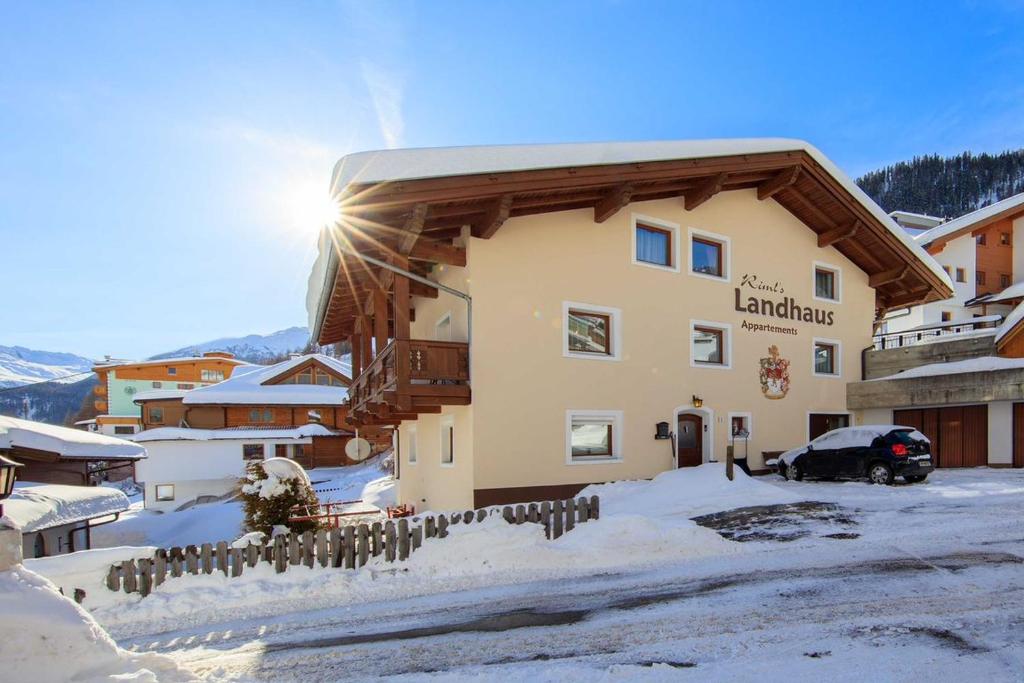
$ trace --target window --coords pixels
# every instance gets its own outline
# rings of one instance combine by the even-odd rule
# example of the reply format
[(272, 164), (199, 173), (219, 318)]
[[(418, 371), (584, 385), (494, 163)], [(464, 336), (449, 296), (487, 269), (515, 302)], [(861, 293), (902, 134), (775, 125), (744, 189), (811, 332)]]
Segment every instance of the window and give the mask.
[(944, 322), (950, 322), (952, 319), (952, 313), (948, 311), (942, 311), (941, 314), (941, 321)]
[(224, 372), (221, 370), (215, 370), (203, 369), (201, 372), (201, 381), (210, 382), (218, 382), (224, 380)]
[(114, 426), (114, 435), (130, 435), (135, 433), (134, 427), (130, 426)]
[(161, 423), (164, 421), (163, 408), (151, 407), (149, 410), (149, 421), (155, 423)]
[(750, 413), (729, 413), (730, 427), (730, 437), (734, 440), (742, 440), (749, 439), (752, 433), (752, 418)]
[(1010, 233), (1004, 232), (1000, 232), (1000, 244), (1004, 246), (1011, 246), (1011, 237)]
[(986, 285), (986, 272), (978, 270), (980, 271), (976, 271), (976, 285)]
[(731, 326), (725, 324), (691, 320), (691, 366), (696, 367), (727, 368), (731, 367)]
[(295, 374), (297, 384), (308, 385), (313, 384), (313, 368), (307, 368)]
[(247, 462), (252, 461), (259, 461), (264, 459), (264, 444), (242, 444), (242, 450), (243, 460)]
[(1011, 277), (1007, 274), (1000, 274), (1000, 285), (1002, 288), (1006, 288), (1010, 286), (1011, 282)]
[(621, 433), (622, 411), (586, 411), (567, 411), (566, 424), (567, 464), (574, 464), (617, 460), (621, 460)]
[(942, 266), (943, 270), (945, 271), (948, 276), (952, 276), (951, 266)]
[(564, 327), (563, 354), (568, 357), (607, 360), (618, 360), (621, 354), (620, 333), (620, 311), (616, 309), (569, 302), (563, 302), (563, 323)]
[(823, 263), (817, 262), (813, 264), (814, 288), (814, 292), (813, 297), (818, 300), (822, 300), (837, 303), (839, 303), (841, 298), (841, 271), (838, 267)]
[(808, 441), (813, 440), (826, 433), (833, 430), (850, 426), (850, 416), (846, 413), (808, 413)]
[(195, 385), (191, 383), (179, 383), (176, 385), (178, 390), (192, 390)]
[(729, 280), (728, 253), (729, 241), (727, 237), (690, 229), (690, 272), (695, 275), (723, 280)]
[(174, 484), (157, 484), (155, 487), (155, 497), (157, 501), (173, 501), (175, 498)]
[(679, 225), (643, 216), (633, 215), (633, 263), (678, 272), (678, 243)]
[(834, 340), (814, 339), (813, 348), (813, 371), (815, 375), (822, 376), (839, 377), (841, 373), (839, 364), (840, 362), (840, 342)]
[(965, 269), (957, 267), (956, 270), (956, 282), (961, 283), (966, 283), (966, 276)]
[(440, 461), (442, 466), (454, 466), (454, 416), (447, 416), (441, 419), (441, 423), (440, 436), (441, 440), (440, 449)]
[(167, 367), (167, 372), (169, 376), (176, 376), (177, 374), (177, 368), (173, 367)]
[(152, 388), (154, 389), (158, 389), (162, 388), (162, 382), (158, 381), (154, 381), (153, 383), (152, 381)]
[(408, 443), (408, 463), (411, 465), (415, 465), (417, 461), (418, 452), (417, 437), (417, 429), (414, 425), (407, 429)]
[(985, 246), (987, 243), (986, 233), (983, 233), (976, 236), (976, 241), (977, 245), (981, 246)]
[(249, 421), (253, 423), (272, 423), (274, 418), (272, 409), (251, 409), (249, 415)]

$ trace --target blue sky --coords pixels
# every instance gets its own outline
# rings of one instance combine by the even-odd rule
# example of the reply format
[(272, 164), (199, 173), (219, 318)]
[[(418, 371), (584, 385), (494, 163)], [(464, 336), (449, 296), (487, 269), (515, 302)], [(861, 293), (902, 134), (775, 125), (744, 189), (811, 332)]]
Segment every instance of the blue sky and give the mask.
[(337, 158), (351, 151), (397, 146), (761, 136), (796, 136), (814, 142), (852, 176), (917, 154), (996, 151), (1024, 146), (1024, 2), (983, 3), (688, 2), (174, 3), (0, 3), (0, 266), (4, 296), (0, 311), (0, 344), (137, 358), (220, 336), (264, 333), (305, 322), (304, 295), (315, 242), (314, 210)]

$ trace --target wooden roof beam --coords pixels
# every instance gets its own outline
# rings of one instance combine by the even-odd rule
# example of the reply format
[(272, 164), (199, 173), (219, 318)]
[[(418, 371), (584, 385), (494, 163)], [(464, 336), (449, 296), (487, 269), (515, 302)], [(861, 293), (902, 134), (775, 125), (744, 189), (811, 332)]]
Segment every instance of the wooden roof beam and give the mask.
[(505, 194), (493, 202), (482, 220), (472, 225), (472, 236), (485, 239), (491, 238), (509, 217), (512, 208), (513, 198), (512, 194)]
[(421, 238), (413, 247), (408, 255), (412, 259), (427, 261), (462, 267), (466, 266), (466, 252), (465, 248), (442, 242)]
[(772, 178), (758, 185), (757, 194), (759, 200), (765, 200), (770, 198), (779, 192), (793, 185), (796, 181), (800, 172), (800, 165), (795, 165), (780, 172)]
[(825, 248), (833, 245), (841, 241), (854, 237), (862, 226), (859, 220), (853, 220), (852, 222), (836, 227), (818, 235), (818, 244), (819, 248)]
[(412, 249), (419, 237), (423, 229), (428, 207), (427, 203), (419, 203), (414, 206), (410, 215), (403, 226), (403, 230), (404, 234), (399, 238), (398, 245), (399, 254), (408, 254)]
[(697, 185), (694, 189), (689, 191), (684, 194), (684, 205), (686, 210), (691, 211), (695, 209), (707, 201), (721, 191), (729, 175), (723, 172), (710, 177)]
[(612, 217), (616, 213), (629, 204), (634, 191), (632, 184), (623, 184), (611, 190), (600, 200), (594, 205), (594, 222), (601, 223)]
[(884, 301), (887, 308), (899, 308), (914, 304), (923, 303), (923, 299), (932, 288), (926, 286), (917, 288), (901, 295), (890, 297)]
[(873, 274), (869, 276), (869, 287), (876, 288), (901, 280), (910, 268), (906, 265), (901, 265), (903, 266)]

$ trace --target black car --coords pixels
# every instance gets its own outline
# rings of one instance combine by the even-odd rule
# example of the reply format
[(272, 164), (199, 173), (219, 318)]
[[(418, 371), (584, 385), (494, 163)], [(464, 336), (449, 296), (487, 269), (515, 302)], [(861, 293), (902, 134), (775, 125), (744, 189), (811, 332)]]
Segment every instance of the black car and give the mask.
[(922, 482), (933, 469), (929, 439), (911, 427), (888, 425), (877, 426), (867, 425), (837, 429), (822, 435), (805, 446), (785, 452), (778, 460), (778, 473), (790, 480), (798, 481), (804, 478), (865, 478), (875, 484), (892, 484), (897, 475), (909, 483)]

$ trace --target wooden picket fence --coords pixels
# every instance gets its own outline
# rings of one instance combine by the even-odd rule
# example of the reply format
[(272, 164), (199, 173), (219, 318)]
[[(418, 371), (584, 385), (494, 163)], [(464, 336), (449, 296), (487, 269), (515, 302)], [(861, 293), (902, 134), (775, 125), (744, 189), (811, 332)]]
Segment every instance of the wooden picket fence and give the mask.
[(510, 524), (537, 523), (543, 525), (548, 539), (555, 539), (570, 531), (578, 524), (598, 519), (600, 514), (599, 497), (592, 497), (479, 509), (458, 513), (422, 516), (310, 531), (300, 534), (279, 534), (266, 543), (250, 543), (246, 548), (234, 547), (227, 541), (157, 550), (152, 558), (132, 559), (111, 565), (105, 584), (109, 590), (149, 595), (153, 588), (170, 578), (219, 572), (228, 577), (240, 577), (246, 568), (255, 568), (261, 561), (272, 565), (278, 574), (294, 566), (354, 569), (364, 566), (371, 557), (383, 556), (386, 562), (404, 561), (421, 546), (425, 538), (446, 538), (452, 525), (478, 523), (498, 513)]

